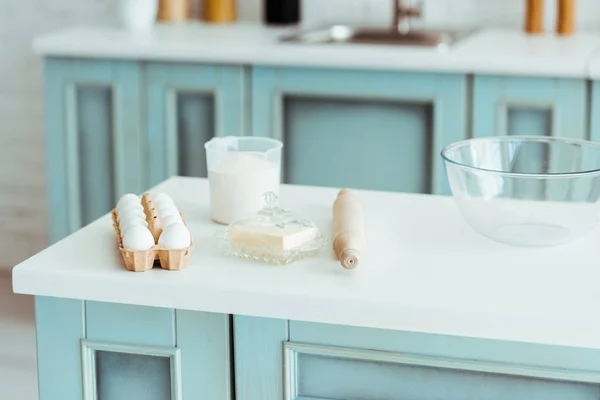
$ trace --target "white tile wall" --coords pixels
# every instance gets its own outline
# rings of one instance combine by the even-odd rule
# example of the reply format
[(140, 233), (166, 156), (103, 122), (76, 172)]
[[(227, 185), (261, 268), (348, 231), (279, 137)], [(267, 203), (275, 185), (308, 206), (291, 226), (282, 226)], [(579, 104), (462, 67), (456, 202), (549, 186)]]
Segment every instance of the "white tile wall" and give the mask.
[(72, 24), (107, 23), (114, 19), (115, 0), (0, 0), (0, 255), (0, 267), (10, 267), (43, 248), (47, 244), (46, 229), (47, 219), (46, 202), (42, 87), (42, 68), (41, 59), (31, 53), (31, 40), (35, 35), (59, 29)]
[[(525, 0), (424, 0), (424, 22), (433, 25), (445, 25), (474, 26), (497, 25), (517, 27), (522, 27), (525, 4)], [(378, 25), (388, 24), (391, 20), (392, 0), (301, 0), (303, 7), (303, 24), (331, 23), (342, 22), (355, 24)], [(578, 27), (582, 29), (600, 29), (600, 0), (576, 0)], [(260, 20), (260, 10), (261, 0), (238, 0), (241, 18), (252, 20)], [(554, 29), (556, 13), (556, 0), (545, 0), (545, 25), (550, 32)]]
[[(0, 265), (10, 267), (44, 247), (46, 243), (46, 222), (43, 113), (41, 81), (41, 60), (31, 53), (30, 40), (36, 35), (73, 25), (114, 23), (115, 8), (118, 0), (0, 0), (0, 253), (2, 257)], [(472, 26), (503, 25), (518, 27), (522, 25), (524, 0), (425, 0), (425, 23), (434, 24), (447, 23)], [(303, 21), (308, 25), (331, 22), (375, 25), (388, 24), (390, 19), (391, 0), (303, 0)], [(577, 0), (578, 26), (583, 29), (600, 28), (600, 0)], [(257, 21), (261, 19), (261, 0), (238, 0), (240, 19)], [(547, 0), (547, 27), (551, 30), (554, 23), (552, 0)]]

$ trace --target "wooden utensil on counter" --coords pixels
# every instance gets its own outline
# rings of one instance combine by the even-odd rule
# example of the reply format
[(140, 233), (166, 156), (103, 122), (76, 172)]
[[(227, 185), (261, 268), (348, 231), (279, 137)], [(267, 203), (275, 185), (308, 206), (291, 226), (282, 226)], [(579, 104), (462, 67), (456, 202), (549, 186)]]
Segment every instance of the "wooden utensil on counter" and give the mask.
[(525, 30), (528, 34), (538, 34), (544, 32), (543, 22), (544, 0), (527, 0), (526, 7)]
[(204, 21), (216, 23), (231, 22), (235, 21), (237, 19), (236, 0), (203, 0), (202, 7), (202, 15)]
[(342, 266), (347, 269), (354, 269), (358, 265), (361, 255), (364, 251), (366, 246), (366, 240), (364, 226), (363, 207), (359, 200), (352, 192), (347, 189), (342, 189), (338, 194), (333, 206), (333, 249)]
[(565, 36), (573, 34), (575, 30), (575, 0), (558, 0), (558, 7), (557, 18), (556, 31), (558, 35)]
[(160, 0), (159, 5), (158, 14), (157, 18), (161, 21), (176, 22), (181, 22), (190, 19), (190, 10), (191, 4), (190, 0)]

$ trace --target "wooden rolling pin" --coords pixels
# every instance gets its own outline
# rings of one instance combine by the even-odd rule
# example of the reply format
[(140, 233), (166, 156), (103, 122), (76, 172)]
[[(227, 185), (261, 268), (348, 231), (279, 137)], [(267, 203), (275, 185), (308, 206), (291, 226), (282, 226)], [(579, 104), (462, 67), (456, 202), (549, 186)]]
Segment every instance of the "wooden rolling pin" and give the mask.
[(358, 265), (362, 252), (364, 252), (366, 245), (366, 240), (364, 228), (364, 221), (362, 204), (354, 194), (347, 189), (342, 189), (338, 194), (333, 206), (333, 249), (342, 266), (347, 269), (354, 269)]
[(527, 0), (526, 5), (525, 30), (528, 34), (538, 34), (544, 32), (543, 22), (544, 0)]

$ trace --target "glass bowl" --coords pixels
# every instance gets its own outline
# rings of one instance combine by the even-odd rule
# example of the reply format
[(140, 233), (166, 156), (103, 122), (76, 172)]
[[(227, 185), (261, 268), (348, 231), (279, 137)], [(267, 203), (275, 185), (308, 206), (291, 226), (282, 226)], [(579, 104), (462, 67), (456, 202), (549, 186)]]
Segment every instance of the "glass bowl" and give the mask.
[(526, 246), (551, 246), (566, 243), (589, 232), (598, 222), (600, 215), (600, 144), (587, 141), (552, 137), (507, 136), (471, 139), (449, 145), (441, 152), (453, 196), (463, 217), (475, 230), (494, 240), (508, 244)]

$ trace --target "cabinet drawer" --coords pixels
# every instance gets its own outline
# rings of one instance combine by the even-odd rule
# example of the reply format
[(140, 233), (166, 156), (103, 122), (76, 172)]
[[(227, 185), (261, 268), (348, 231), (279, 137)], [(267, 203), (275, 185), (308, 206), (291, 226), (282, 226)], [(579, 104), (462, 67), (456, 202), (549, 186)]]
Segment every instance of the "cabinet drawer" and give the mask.
[(289, 321), (289, 339), (284, 345), (284, 376), (286, 399), (370, 399), (405, 399), (416, 400), (445, 399), (510, 400), (553, 399), (586, 400), (600, 398), (600, 354), (598, 350), (421, 333), (355, 327), (294, 321)]
[(540, 368), (531, 368), (470, 360), (458, 360), (370, 350), (301, 344), (289, 342), (284, 345), (285, 351), (285, 399), (355, 400), (362, 399), (376, 400), (399, 399), (424, 400), (438, 399), (451, 400), (480, 399), (489, 400), (529, 400), (533, 399), (556, 400), (596, 400), (600, 392), (597, 384), (584, 381), (589, 378), (598, 379), (587, 374), (573, 375), (563, 371)]

